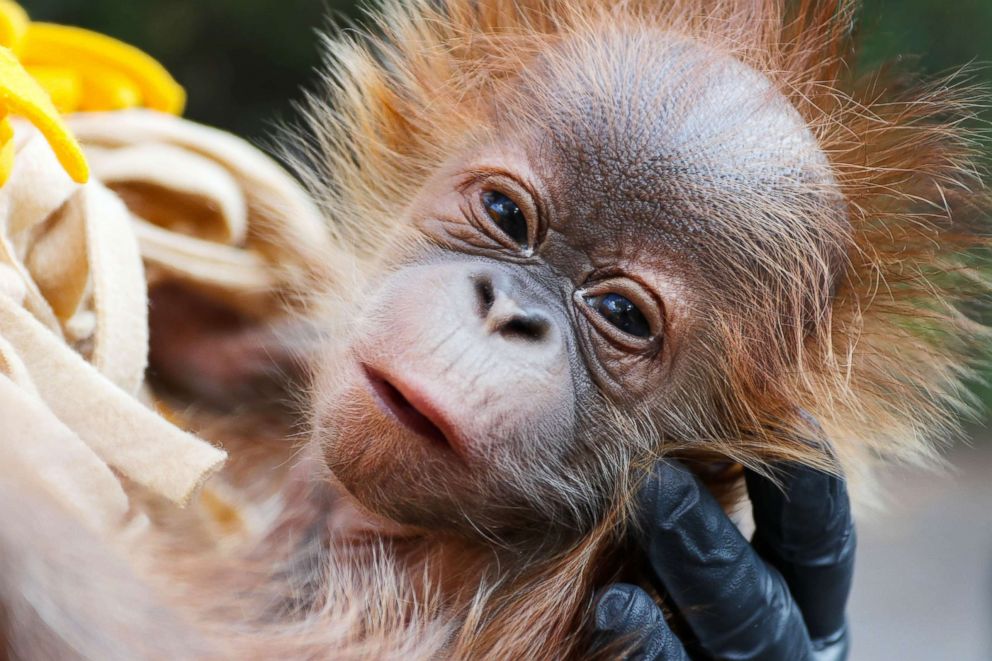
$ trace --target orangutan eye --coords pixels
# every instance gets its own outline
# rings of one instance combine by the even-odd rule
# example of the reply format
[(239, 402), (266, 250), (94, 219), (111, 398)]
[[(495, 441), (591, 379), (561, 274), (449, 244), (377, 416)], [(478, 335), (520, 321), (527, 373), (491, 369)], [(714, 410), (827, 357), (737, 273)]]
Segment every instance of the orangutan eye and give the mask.
[(643, 314), (632, 301), (616, 293), (609, 293), (599, 296), (595, 296), (587, 299), (588, 304), (612, 325), (624, 332), (637, 337), (649, 337), (651, 333), (650, 325)]
[(528, 224), (526, 219), (517, 205), (509, 198), (501, 193), (494, 191), (487, 191), (482, 194), (482, 202), (488, 214), (496, 226), (508, 237), (522, 248), (529, 248)]

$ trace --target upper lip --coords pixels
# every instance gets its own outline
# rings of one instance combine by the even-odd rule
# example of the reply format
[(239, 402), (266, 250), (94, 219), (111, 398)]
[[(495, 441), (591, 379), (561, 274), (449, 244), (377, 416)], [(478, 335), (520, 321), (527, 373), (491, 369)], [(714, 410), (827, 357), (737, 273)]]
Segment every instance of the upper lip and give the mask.
[(463, 443), (456, 429), (433, 399), (422, 389), (403, 379), (368, 365), (362, 365), (363, 369), (375, 396), (383, 407), (404, 426), (421, 436), (448, 446), (458, 456), (463, 457)]

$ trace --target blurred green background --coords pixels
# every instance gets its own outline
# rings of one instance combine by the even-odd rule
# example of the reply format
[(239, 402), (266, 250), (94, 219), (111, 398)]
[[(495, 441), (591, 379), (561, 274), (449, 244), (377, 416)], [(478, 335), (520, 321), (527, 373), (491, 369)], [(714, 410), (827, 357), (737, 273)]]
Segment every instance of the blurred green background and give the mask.
[[(348, 0), (20, 0), (34, 19), (78, 25), (98, 30), (137, 45), (162, 61), (189, 92), (188, 117), (222, 127), (257, 141), (269, 132), (274, 120), (293, 117), (289, 101), (298, 98), (301, 85), (312, 84), (320, 56), (317, 29), (329, 25), (328, 15), (357, 16), (356, 2)], [(992, 62), (992, 0), (865, 0), (861, 20), (865, 37), (862, 56), (873, 62), (903, 54), (917, 58), (922, 69), (935, 73), (970, 62)], [(986, 72), (986, 78), (992, 82), (992, 72)]]

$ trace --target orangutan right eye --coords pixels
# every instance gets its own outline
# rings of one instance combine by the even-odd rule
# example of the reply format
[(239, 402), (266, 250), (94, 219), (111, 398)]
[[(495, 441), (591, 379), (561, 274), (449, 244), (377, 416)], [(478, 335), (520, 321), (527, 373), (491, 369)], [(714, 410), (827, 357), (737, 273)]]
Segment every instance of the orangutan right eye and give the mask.
[(527, 221), (519, 207), (510, 198), (503, 194), (495, 191), (487, 191), (482, 194), (482, 202), (490, 218), (499, 230), (520, 247), (524, 249), (529, 248), (529, 229)]

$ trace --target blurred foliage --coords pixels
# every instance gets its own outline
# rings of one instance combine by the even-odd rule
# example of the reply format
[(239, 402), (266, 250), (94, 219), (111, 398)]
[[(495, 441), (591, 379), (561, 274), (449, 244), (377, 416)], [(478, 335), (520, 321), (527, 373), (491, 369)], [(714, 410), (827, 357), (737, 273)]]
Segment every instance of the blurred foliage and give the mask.
[[(256, 139), (265, 136), (276, 119), (293, 117), (289, 102), (300, 97), (299, 87), (313, 83), (320, 58), (319, 29), (330, 26), (329, 16), (357, 17), (356, 3), (348, 0), (21, 0), (33, 18), (82, 26), (101, 31), (143, 48), (164, 63), (189, 92), (188, 117)], [(959, 0), (953, 3), (936, 0), (865, 0), (860, 20), (864, 36), (862, 58), (867, 63), (882, 62), (903, 54), (918, 59), (919, 66), (927, 72), (940, 72), (969, 63), (992, 62), (992, 0)], [(985, 80), (992, 81), (992, 72), (984, 71)]]

